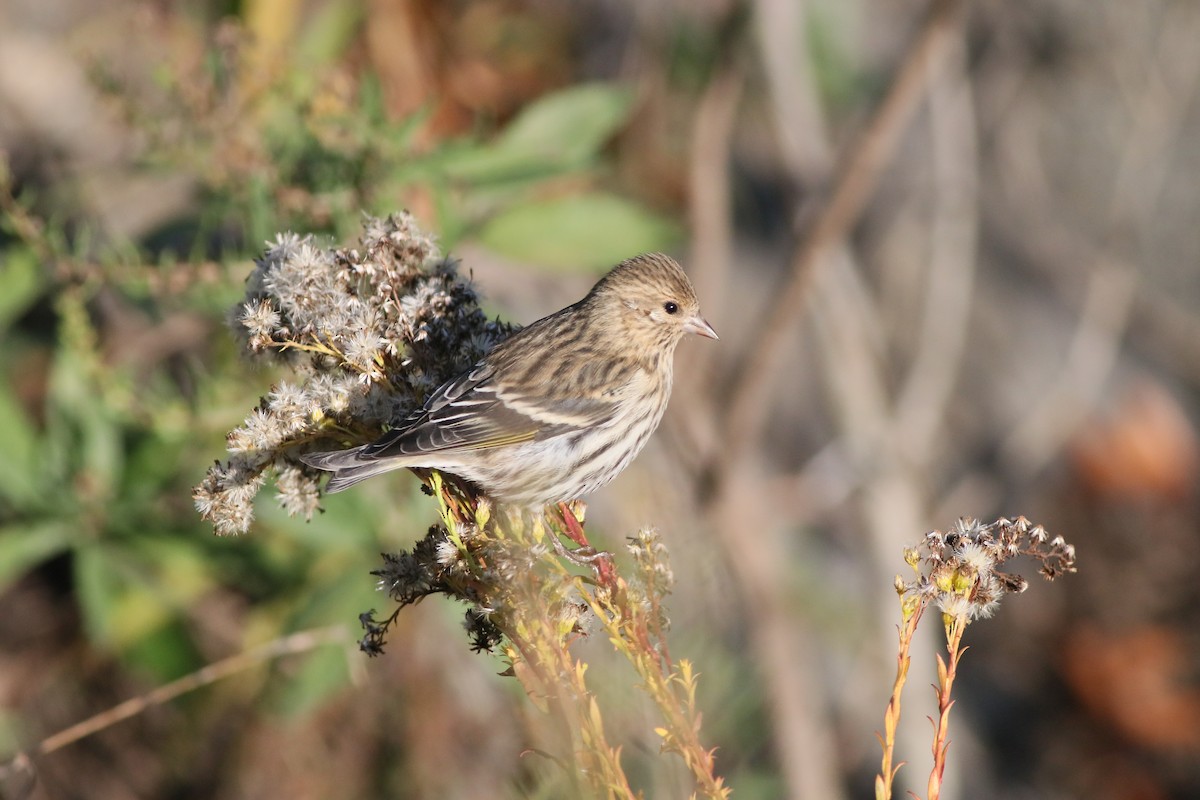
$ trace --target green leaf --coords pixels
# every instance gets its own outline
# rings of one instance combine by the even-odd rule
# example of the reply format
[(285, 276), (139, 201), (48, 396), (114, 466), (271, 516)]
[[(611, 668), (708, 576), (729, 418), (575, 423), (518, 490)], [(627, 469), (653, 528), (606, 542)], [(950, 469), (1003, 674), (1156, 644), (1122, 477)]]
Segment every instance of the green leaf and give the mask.
[(191, 574), (187, 569), (167, 569), (160, 573), (156, 571), (158, 565), (141, 564), (137, 553), (129, 549), (117, 549), (96, 543), (75, 550), (75, 579), (80, 608), (89, 636), (93, 641), (116, 650), (126, 650), (162, 628), (177, 616), (176, 611), (198, 586), (205, 585), (203, 576), (193, 576), (193, 580), (182, 580), (181, 576)]
[(507, 257), (552, 267), (593, 270), (611, 266), (626, 258), (644, 252), (666, 249), (679, 239), (680, 231), (675, 223), (633, 202), (611, 194), (593, 193), (549, 201), (534, 201), (505, 211), (490, 220), (479, 235), (486, 246)]
[(450, 152), (444, 155), (441, 171), (451, 179), (474, 184), (496, 183), (548, 176), (560, 171), (563, 166), (551, 158), (541, 158), (535, 153), (524, 150), (510, 150), (493, 146), (476, 146)]
[(522, 151), (566, 163), (579, 163), (594, 155), (627, 119), (632, 108), (633, 94), (629, 89), (600, 83), (575, 86), (546, 96), (531, 104), (505, 129), (498, 142), (501, 148), (512, 151)]
[(40, 493), (39, 479), (40, 461), (38, 455), (39, 441), (32, 422), (17, 400), (8, 384), (0, 381), (0, 496), (7, 498), (16, 508), (29, 508), (34, 504)]
[(55, 521), (26, 525), (10, 525), (0, 530), (0, 591), (32, 568), (68, 549), (72, 538), (72, 526)]
[(114, 610), (119, 592), (117, 579), (109, 559), (107, 550), (97, 543), (75, 549), (74, 555), (74, 581), (78, 604), (90, 641), (101, 644), (111, 644)]
[(497, 182), (552, 174), (584, 166), (593, 160), (603, 146), (626, 121), (632, 109), (633, 96), (630, 90), (606, 84), (594, 83), (570, 88), (544, 97), (526, 107), (495, 141), (489, 144), (448, 151), (442, 154), (442, 171), (450, 178), (475, 183)]
[[(55, 413), (50, 423), (58, 434), (70, 436), (70, 465), (85, 482), (94, 496), (107, 496), (118, 483), (124, 468), (125, 455), (121, 429), (112, 409), (98, 401), (98, 388), (89, 377), (90, 365), (85, 355), (64, 346), (59, 351), (51, 374), (50, 395)], [(66, 431), (57, 431), (58, 427), (66, 427)]]
[(7, 329), (14, 319), (24, 312), (41, 292), (43, 273), (33, 253), (26, 248), (8, 248), (0, 259), (0, 330)]

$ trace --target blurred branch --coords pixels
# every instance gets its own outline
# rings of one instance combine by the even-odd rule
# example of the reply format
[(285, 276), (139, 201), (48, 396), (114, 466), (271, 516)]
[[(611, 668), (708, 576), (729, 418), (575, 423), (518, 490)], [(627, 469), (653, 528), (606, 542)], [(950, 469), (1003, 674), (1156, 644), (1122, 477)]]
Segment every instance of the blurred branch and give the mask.
[(767, 81), (772, 102), (770, 108), (775, 124), (774, 132), (783, 162), (793, 180), (809, 185), (820, 184), (828, 177), (832, 156), (827, 137), (808, 135), (814, 131), (826, 131), (825, 117), (819, 101), (816, 81), (808, 47), (807, 17), (809, 4), (794, 0), (756, 0), (755, 7), (756, 34), (760, 47), (762, 65)]
[[(745, 81), (745, 70), (736, 63), (716, 72), (704, 91), (692, 123), (689, 162), (689, 227), (692, 245), (688, 264), (698, 295), (706, 299), (706, 317), (721, 332), (732, 307), (728, 290), (732, 259), (732, 193), (729, 174), (730, 144)], [(712, 452), (720, 438), (715, 425), (717, 415), (711, 392), (715, 349), (692, 348), (679, 356), (684, 359), (677, 370), (678, 387), (676, 396), (687, 401), (674, 403), (667, 419), (673, 433), (687, 443), (685, 453)], [(694, 478), (697, 467), (689, 458), (681, 458), (679, 464), (693, 466), (690, 478)]]
[(1136, 277), (1126, 269), (1109, 265), (1099, 265), (1090, 277), (1087, 294), (1074, 336), (1053, 385), (1037, 394), (1041, 400), (1032, 404), (1029, 411), (1005, 439), (1001, 447), (1001, 456), (1007, 466), (1021, 474), (1034, 475), (1047, 465), (1074, 433), (1077, 425), (1083, 418), (1083, 410), (1093, 407), (1117, 361), (1122, 337), (1136, 290)]
[(140, 260), (115, 259), (103, 260), (79, 256), (73, 253), (63, 231), (28, 209), (13, 192), (13, 183), (4, 151), (0, 149), (0, 229), (7, 229), (28, 248), (41, 264), (46, 274), (63, 283), (109, 282), (118, 284), (129, 283), (143, 283), (156, 296), (179, 294), (199, 283), (214, 283), (224, 278), (226, 270), (219, 262), (203, 260), (175, 263), (170, 270), (156, 269)]
[(0, 228), (6, 228), (15, 236), (26, 244), (34, 254), (44, 265), (49, 266), (57, 263), (59, 252), (49, 239), (44, 221), (29, 212), (13, 194), (13, 183), (7, 153), (0, 149)]
[[(728, 562), (754, 621), (750, 635), (769, 696), (775, 698), (772, 720), (788, 797), (839, 797), (835, 746), (824, 723), (810, 645), (781, 588), (786, 584), (772, 539), (780, 533), (774, 510), (739, 502), (756, 479), (744, 456), (756, 445), (768, 416), (771, 387), (818, 262), (845, 238), (861, 214), (923, 94), (949, 38), (953, 38), (962, 4), (959, 0), (934, 0), (920, 29), (903, 58), (884, 101), (844, 159), (829, 202), (802, 237), (783, 288), (775, 293), (744, 359), (734, 369), (728, 384), (733, 388), (719, 429), (724, 443), (711, 450), (716, 488), (710, 498), (716, 532), (729, 555)], [(853, 417), (842, 426), (853, 440), (878, 443), (879, 425), (889, 416), (882, 372), (870, 341), (866, 341), (871, 314), (841, 316), (831, 320), (827, 367), (836, 373), (835, 363), (847, 369), (831, 378), (842, 385), (838, 398), (867, 404), (855, 412), (839, 401), (836, 406)], [(921, 524), (920, 499), (911, 481), (890, 472), (872, 483), (864, 500), (873, 540), (881, 538), (879, 531), (911, 531)], [(758, 25), (769, 68), (782, 31), (794, 36), (796, 20), (783, 4), (760, 3)], [(814, 130), (813, 114), (780, 108), (775, 113), (780, 125), (794, 113), (804, 118), (806, 127), (800, 135), (824, 141), (823, 130)], [(777, 82), (772, 95), (776, 107), (803, 101), (805, 88), (792, 90)], [(835, 287), (831, 289), (853, 305), (870, 304), (869, 293), (855, 289), (853, 301)], [(852, 270), (837, 270), (842, 289), (852, 289), (857, 282)], [(792, 169), (810, 172), (798, 155), (784, 155)], [(850, 358), (842, 351), (848, 347), (856, 352)]]
[[(881, 361), (883, 342), (874, 301), (851, 262), (851, 254), (839, 246), (864, 210), (918, 105), (943, 67), (942, 57), (952, 42), (959, 42), (961, 2), (935, 0), (901, 61), (890, 89), (862, 134), (845, 157), (829, 201), (802, 236), (783, 288), (776, 292), (748, 357), (734, 369), (731, 397), (722, 429), (725, 439), (716, 481), (727, 548), (736, 548), (737, 558), (730, 559), (739, 582), (755, 609), (755, 638), (764, 676), (780, 708), (774, 719), (789, 796), (836, 796), (839, 792), (831, 763), (836, 745), (822, 734), (814, 676), (808, 674), (804, 634), (778, 594), (782, 582), (768, 546), (738, 547), (738, 530), (751, 530), (760, 538), (770, 522), (758, 525), (745, 517), (735, 524), (732, 498), (740, 494), (727, 484), (734, 473), (745, 470), (744, 457), (756, 444), (768, 419), (770, 392), (790, 335), (814, 279), (817, 262), (836, 255), (823, 283), (821, 302), (812, 302), (827, 380), (853, 469), (873, 463), (860, 498), (865, 527), (877, 564), (883, 564), (897, 531), (918, 529), (924, 522), (924, 500), (913, 475), (896, 457), (899, 441), (890, 440), (886, 426), (894, 414)], [(962, 269), (955, 261), (973, 242), (973, 222), (968, 218), (965, 227), (951, 228), (961, 236), (941, 254), (945, 269)], [(962, 180), (961, 150), (948, 155), (956, 165), (942, 168), (942, 181)], [(928, 323), (922, 348), (962, 320), (949, 319), (949, 324)], [(949, 289), (953, 300), (970, 293), (970, 274)], [(925, 311), (937, 316), (947, 295), (931, 296)], [(923, 380), (930, 366), (919, 355), (912, 380)], [(941, 375), (940, 393), (950, 392), (955, 372), (953, 368)], [(961, 106), (954, 104), (942, 118), (961, 122)], [(931, 442), (940, 415), (920, 435)], [(969, 198), (974, 190), (966, 183), (957, 188)], [(933, 235), (947, 233), (945, 217)], [(775, 103), (791, 102), (791, 98), (775, 96)], [(910, 740), (914, 732), (906, 729), (901, 739)]]
[(725, 560), (746, 609), (744, 613), (753, 664), (765, 683), (760, 693), (771, 700), (769, 705), (776, 757), (787, 790), (780, 796), (795, 798), (821, 797), (831, 800), (842, 797), (833, 730), (823, 706), (825, 701), (819, 677), (819, 654), (809, 645), (814, 638), (802, 619), (793, 612), (786, 562), (779, 554), (786, 548), (780, 539), (775, 507), (763, 502), (743, 502), (762, 491), (756, 475), (747, 469), (734, 474), (722, 491), (743, 501), (725, 500), (714, 507), (712, 523), (729, 555)]
[(831, 198), (802, 239), (792, 261), (789, 277), (780, 291), (773, 293), (773, 301), (747, 358), (740, 363), (728, 383), (735, 388), (725, 415), (723, 463), (732, 464), (756, 441), (768, 414), (771, 382), (778, 369), (787, 339), (809, 287), (816, 264), (832, 246), (843, 240), (860, 216), (913, 113), (922, 97), (931, 72), (929, 65), (941, 56), (949, 35), (953, 31), (963, 4), (960, 0), (933, 0), (920, 30), (905, 55), (884, 100), (844, 160), (844, 165), (834, 185)]
[(1145, 357), (1158, 361), (1160, 365), (1187, 379), (1196, 387), (1200, 387), (1200, 316), (1170, 296), (1153, 291), (1143, 283), (1134, 302), (1132, 330), (1135, 341), (1144, 341), (1143, 349)]
[[(1137, 278), (1137, 267), (1111, 251), (1106, 252), (1082, 235), (1054, 222), (1046, 212), (1050, 201), (1031, 198), (1031, 202), (1017, 220), (1006, 224), (1003, 219), (989, 220), (990, 228), (1004, 249), (1015, 253), (1047, 280), (1053, 292), (1061, 299), (1069, 299), (1082, 272), (1099, 264), (1104, 266), (1098, 269), (1127, 274), (1135, 283), (1128, 322), (1130, 339), (1148, 359), (1200, 387), (1200, 316), (1178, 299)], [(1040, 218), (1036, 236), (1028, 235), (1030, 220)]]
[(265, 662), (331, 645), (348, 645), (353, 641), (344, 625), (335, 625), (322, 628), (310, 629), (275, 639), (202, 668), (142, 695), (132, 698), (78, 723), (43, 740), (32, 749), (15, 757), (10, 763), (0, 768), (0, 778), (10, 771), (27, 768), (30, 755), (44, 756), (140, 714), (153, 706), (162, 705), (190, 692)]
[(923, 465), (932, 459), (937, 436), (944, 428), (945, 413), (961, 368), (968, 337), (972, 293), (974, 286), (979, 220), (977, 131), (971, 82), (967, 79), (965, 47), (956, 48), (953, 68), (931, 70), (929, 96), (930, 153), (934, 184), (934, 207), (930, 235), (930, 253), (925, 296), (915, 357), (896, 400), (893, 429), (900, 440), (898, 448), (911, 461)]
[[(1168, 299), (1153, 296), (1133, 265), (1119, 255), (1119, 250), (1151, 234), (1155, 208), (1163, 194), (1167, 172), (1161, 165), (1161, 154), (1184, 135), (1189, 117), (1187, 104), (1172, 102), (1160, 64), (1153, 58), (1143, 64), (1118, 61), (1107, 64), (1128, 108), (1129, 130), (1113, 169), (1102, 246), (1096, 247), (1086, 237), (1055, 221), (1057, 201), (1046, 182), (1009, 180), (1005, 185), (1019, 226), (1002, 229), (1006, 242), (1028, 258), (1064, 298), (1073, 291), (1082, 270), (1088, 270), (1086, 295), (1076, 330), (1055, 382), (1029, 410), (1003, 443), (1001, 455), (1008, 465), (1026, 475), (1036, 474), (1057, 454), (1098, 399), (1119, 358), (1123, 336), (1131, 318), (1153, 334), (1181, 358), (1168, 358), (1172, 371), (1197, 363), (1196, 331), (1200, 330), (1200, 320), (1178, 311)], [(1191, 97), (1200, 83), (1200, 58), (1190, 51), (1187, 60), (1177, 63), (1174, 70), (1182, 95)], [(1165, 34), (1165, 20), (1159, 30), (1159, 39)]]
[[(961, 344), (945, 344), (945, 338), (965, 339), (973, 274), (975, 172), (974, 113), (970, 100), (965, 31), (958, 25), (949, 27), (938, 63), (927, 62), (930, 151), (935, 178), (933, 215), (929, 235), (933, 255), (924, 277), (928, 290), (921, 310), (924, 317), (915, 355), (898, 400), (891, 397), (889, 372), (885, 360), (888, 333), (875, 333), (881, 314), (861, 271), (854, 268), (849, 248), (834, 248), (828, 266), (813, 283), (814, 299), (810, 302), (823, 370), (852, 472), (859, 476), (855, 505), (861, 518), (871, 569), (880, 581), (890, 574), (895, 552), (902, 547), (906, 532), (928, 527), (928, 486), (933, 483), (926, 469), (946, 417), (941, 411), (953, 389), (961, 362)], [(914, 752), (925, 733), (919, 713), (900, 722), (894, 735), (902, 751)], [(891, 599), (881, 594), (879, 620), (887, 620)], [(928, 631), (913, 643), (919, 650), (934, 646)], [(885, 640), (893, 635), (891, 624), (879, 630)], [(946, 141), (960, 137), (973, 140), (948, 146)], [(934, 406), (928, 417), (920, 407), (923, 402)], [(956, 303), (960, 307), (944, 309), (942, 303)]]
[(739, 103), (743, 93), (745, 74), (740, 65), (734, 64), (719, 71), (708, 84), (702, 96), (692, 124), (689, 164), (689, 225), (692, 243), (689, 265), (698, 295), (716, 304), (708, 317), (720, 330), (722, 318), (729, 308), (728, 297), (724, 289), (728, 284), (732, 251), (732, 195), (729, 172), (730, 144)]

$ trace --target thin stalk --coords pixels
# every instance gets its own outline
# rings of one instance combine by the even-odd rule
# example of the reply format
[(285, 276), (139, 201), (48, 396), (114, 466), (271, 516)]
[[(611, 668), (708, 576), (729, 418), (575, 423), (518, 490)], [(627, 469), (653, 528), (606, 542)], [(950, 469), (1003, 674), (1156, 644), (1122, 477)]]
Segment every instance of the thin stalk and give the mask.
[(938, 684), (937, 689), (939, 716), (936, 722), (932, 749), (934, 764), (930, 774), (927, 793), (927, 800), (939, 800), (946, 760), (946, 753), (949, 743), (947, 737), (950, 711), (953, 705), (951, 693), (959, 661), (965, 649), (961, 645), (963, 633), (968, 623), (964, 616), (947, 617), (945, 629), (947, 642), (948, 659), (937, 656), (938, 674)]
[(906, 682), (911, 659), (911, 643), (926, 604), (919, 601), (904, 607), (905, 621), (899, 628), (897, 662), (897, 668), (892, 693), (885, 711), (883, 735), (879, 737), (883, 752), (881, 762), (881, 768), (875, 782), (875, 792), (876, 800), (891, 800), (894, 778), (903, 762), (894, 764), (895, 735), (901, 713), (901, 697)]

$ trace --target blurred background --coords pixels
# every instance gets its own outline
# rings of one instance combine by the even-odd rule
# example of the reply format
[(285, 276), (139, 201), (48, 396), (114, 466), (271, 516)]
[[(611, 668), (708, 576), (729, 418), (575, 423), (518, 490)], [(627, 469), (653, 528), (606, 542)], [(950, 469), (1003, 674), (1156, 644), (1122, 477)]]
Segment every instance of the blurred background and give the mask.
[[(373, 587), (379, 551), (407, 548), (437, 516), (411, 476), (390, 475), (329, 499), (312, 523), (286, 518), (266, 492), (248, 537), (216, 539), (189, 497), (232, 429), (279, 377), (241, 359), (224, 322), (264, 241), (287, 229), (353, 245), (363, 214), (409, 209), (476, 278), (492, 314), (525, 323), (579, 298), (606, 266), (638, 252), (663, 248), (685, 263), (722, 341), (684, 344), (669, 418), (637, 463), (589, 504), (592, 540), (614, 551), (640, 526), (660, 528), (678, 579), (670, 607), (672, 655), (697, 664), (704, 738), (738, 799), (870, 797), (893, 672), (902, 548), (961, 517), (1026, 516), (1078, 546), (1080, 572), (1048, 585), (1027, 569), (1032, 588), (968, 630), (952, 721), (948, 797), (1144, 800), (1200, 797), (1200, 553), (1196, 429), (1200, 404), (1200, 4), (1183, 0), (929, 0), (576, 0), (210, 0), (4, 0), (0, 25), (0, 756), (4, 760), (91, 715), (267, 641), (302, 645), (48, 755), (2, 775), (4, 798), (453, 798), (558, 796), (554, 765), (526, 752), (544, 722), (496, 657), (470, 653), (459, 607), (436, 597), (404, 612), (381, 659), (356, 653), (357, 614), (388, 605)], [(659, 755), (655, 719), (626, 666), (596, 637), (577, 646), (631, 776), (649, 798), (686, 797), (692, 788), (674, 756)], [(929, 624), (905, 696), (899, 786), (925, 791), (937, 624)]]

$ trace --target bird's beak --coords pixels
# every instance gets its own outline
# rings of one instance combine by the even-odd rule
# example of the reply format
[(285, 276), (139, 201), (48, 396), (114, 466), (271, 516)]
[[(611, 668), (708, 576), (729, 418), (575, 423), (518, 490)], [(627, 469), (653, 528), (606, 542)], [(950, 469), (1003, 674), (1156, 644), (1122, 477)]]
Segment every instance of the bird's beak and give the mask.
[(689, 332), (715, 340), (719, 339), (718, 335), (711, 325), (701, 317), (695, 316), (686, 322), (684, 329)]

